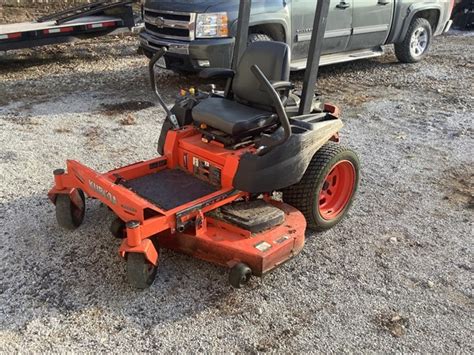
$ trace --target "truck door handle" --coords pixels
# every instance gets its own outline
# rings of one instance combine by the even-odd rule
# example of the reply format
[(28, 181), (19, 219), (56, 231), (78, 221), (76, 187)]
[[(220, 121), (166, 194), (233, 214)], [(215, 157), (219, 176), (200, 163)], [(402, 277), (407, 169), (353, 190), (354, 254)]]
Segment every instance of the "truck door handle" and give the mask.
[(350, 4), (344, 1), (341, 1), (340, 3), (336, 5), (337, 8), (342, 9), (346, 9), (350, 7)]
[(386, 0), (379, 0), (378, 3), (380, 5), (386, 5), (390, 3), (390, 1)]

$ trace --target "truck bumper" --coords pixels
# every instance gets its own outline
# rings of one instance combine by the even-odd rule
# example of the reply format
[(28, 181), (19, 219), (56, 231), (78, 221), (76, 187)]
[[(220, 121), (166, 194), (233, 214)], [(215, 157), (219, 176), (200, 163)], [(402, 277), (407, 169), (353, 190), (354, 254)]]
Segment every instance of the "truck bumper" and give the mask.
[(144, 31), (140, 35), (140, 47), (144, 50), (153, 53), (164, 46), (168, 49), (165, 58), (167, 68), (174, 70), (197, 71), (210, 67), (229, 68), (234, 46), (234, 39), (230, 38), (200, 39), (189, 42), (166, 39), (154, 36)]

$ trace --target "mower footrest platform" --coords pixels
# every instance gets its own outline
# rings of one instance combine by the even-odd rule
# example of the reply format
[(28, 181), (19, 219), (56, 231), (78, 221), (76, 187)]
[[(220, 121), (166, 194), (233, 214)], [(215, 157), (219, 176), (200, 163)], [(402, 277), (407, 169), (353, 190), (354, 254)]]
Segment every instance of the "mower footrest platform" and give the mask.
[(167, 169), (135, 179), (126, 181), (122, 184), (142, 197), (159, 207), (165, 210), (170, 210), (183, 205), (210, 194), (214, 193), (219, 190), (212, 185), (190, 174), (178, 169)]

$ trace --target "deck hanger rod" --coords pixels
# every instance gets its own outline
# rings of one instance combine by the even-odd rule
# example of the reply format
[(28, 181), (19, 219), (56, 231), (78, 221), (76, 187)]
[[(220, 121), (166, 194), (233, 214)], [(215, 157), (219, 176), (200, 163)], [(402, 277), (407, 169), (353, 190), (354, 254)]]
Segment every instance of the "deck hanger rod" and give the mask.
[(245, 51), (247, 47), (249, 26), (250, 20), (251, 4), (251, 0), (241, 0), (239, 7), (239, 14), (237, 22), (237, 30), (233, 55), (232, 62), (232, 69), (235, 70), (237, 69), (240, 59)]
[(304, 76), (303, 87), (299, 111), (299, 115), (303, 115), (311, 113), (315, 89), (318, 73), (321, 54), (329, 9), (330, 0), (318, 0), (317, 3), (310, 45), (308, 55), (308, 60)]

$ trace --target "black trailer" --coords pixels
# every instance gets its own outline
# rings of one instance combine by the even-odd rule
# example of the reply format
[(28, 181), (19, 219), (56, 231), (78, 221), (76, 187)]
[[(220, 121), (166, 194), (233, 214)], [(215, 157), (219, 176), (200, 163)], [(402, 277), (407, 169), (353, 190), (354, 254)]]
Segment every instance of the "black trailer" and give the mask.
[(131, 30), (135, 27), (135, 20), (132, 7), (133, 0), (125, 0), (121, 1), (113, 0), (102, 0), (90, 4), (82, 5), (71, 8), (49, 15), (40, 18), (32, 22), (16, 23), (0, 25), (0, 51), (28, 48), (45, 45), (71, 42), (79, 39), (119, 33)]

